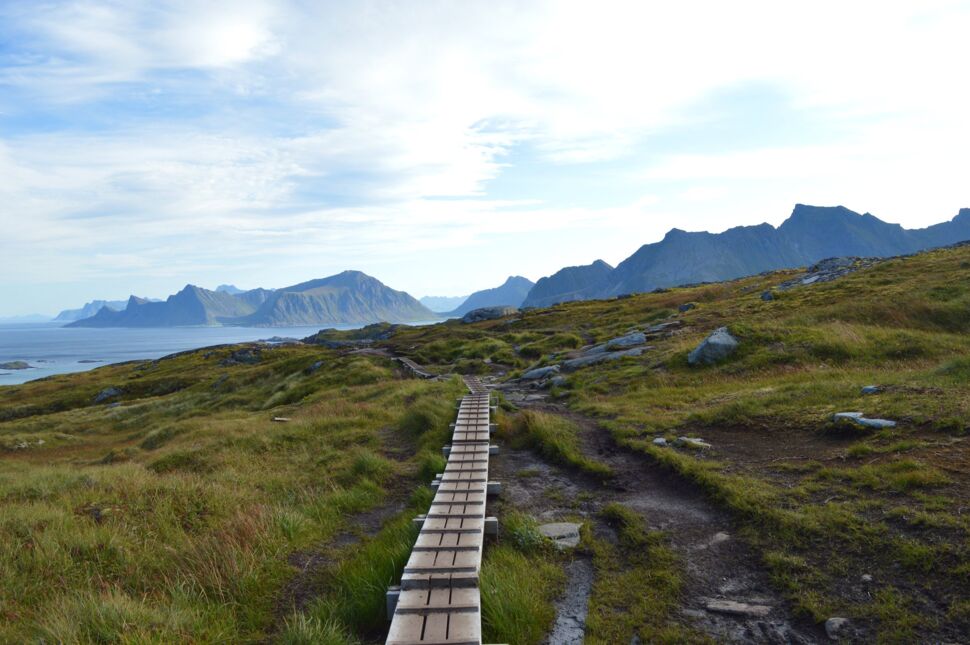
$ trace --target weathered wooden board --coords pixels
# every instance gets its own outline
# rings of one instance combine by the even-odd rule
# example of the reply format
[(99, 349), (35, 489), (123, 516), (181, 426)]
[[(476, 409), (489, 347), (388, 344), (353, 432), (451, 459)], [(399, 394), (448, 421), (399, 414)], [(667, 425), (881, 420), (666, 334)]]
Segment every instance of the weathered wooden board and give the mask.
[[(465, 381), (472, 393), (462, 399), (454, 426), (451, 446), (444, 471), (440, 475), (435, 496), (427, 513), (423, 518), (420, 531), (402, 576), (401, 586), (386, 645), (481, 645), (481, 606), (478, 582), (484, 539), (485, 514), (489, 459), (489, 432), (490, 410), (487, 390), (476, 377), (465, 377)], [(408, 365), (416, 373), (421, 367)]]

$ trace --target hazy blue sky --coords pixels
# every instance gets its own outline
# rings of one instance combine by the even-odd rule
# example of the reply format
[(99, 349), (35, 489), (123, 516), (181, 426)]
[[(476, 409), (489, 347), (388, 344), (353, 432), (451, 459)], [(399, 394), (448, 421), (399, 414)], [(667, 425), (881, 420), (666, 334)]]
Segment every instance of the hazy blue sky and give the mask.
[(796, 202), (848, 206), (912, 228), (948, 219), (970, 203), (970, 84), (967, 79), (970, 2), (500, 2), (263, 2), (259, 1), (111, 2), (0, 2), (0, 315), (48, 313), (92, 299), (166, 295), (186, 284), (279, 287), (355, 267), (413, 295), (455, 295), (498, 284), (512, 272), (536, 279), (561, 267), (602, 258), (613, 264), (672, 227), (717, 231), (738, 224), (781, 223)]

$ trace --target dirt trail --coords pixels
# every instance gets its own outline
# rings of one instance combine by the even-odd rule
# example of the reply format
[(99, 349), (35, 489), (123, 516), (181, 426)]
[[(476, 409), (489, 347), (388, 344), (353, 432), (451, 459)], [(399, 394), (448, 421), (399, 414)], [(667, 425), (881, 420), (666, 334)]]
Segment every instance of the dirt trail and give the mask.
[[(608, 502), (619, 502), (641, 513), (651, 529), (665, 531), (685, 566), (687, 583), (681, 612), (684, 623), (696, 627), (719, 642), (770, 643), (825, 643), (825, 633), (815, 625), (794, 619), (786, 602), (771, 586), (757, 554), (734, 535), (734, 525), (728, 513), (713, 504), (689, 482), (616, 445), (606, 431), (597, 428), (595, 423), (545, 399), (524, 400), (523, 392), (505, 392), (519, 407), (530, 407), (568, 417), (580, 427), (584, 452), (611, 466), (618, 475), (606, 484), (581, 472), (550, 464), (531, 451), (518, 451), (502, 446), (500, 454), (491, 461), (492, 477), (503, 482), (502, 502), (544, 521), (554, 521), (569, 515), (579, 515), (589, 520), (597, 533), (610, 533), (596, 515)], [(569, 568), (571, 592), (560, 601), (557, 628), (575, 627), (558, 633), (568, 635), (568, 640), (549, 640), (556, 645), (582, 642), (582, 631), (576, 629), (576, 607), (586, 607), (575, 594), (588, 594), (593, 579), (582, 566)], [(713, 599), (770, 607), (770, 612), (763, 616), (720, 613), (707, 609)]]

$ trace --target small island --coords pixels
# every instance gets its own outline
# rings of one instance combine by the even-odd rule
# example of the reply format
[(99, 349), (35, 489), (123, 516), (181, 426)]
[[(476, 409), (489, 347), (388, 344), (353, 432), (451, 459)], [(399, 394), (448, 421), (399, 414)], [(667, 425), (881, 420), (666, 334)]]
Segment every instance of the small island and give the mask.
[(9, 362), (4, 362), (0, 363), (0, 369), (5, 370), (20, 370), (29, 369), (33, 366), (24, 361), (11, 361)]

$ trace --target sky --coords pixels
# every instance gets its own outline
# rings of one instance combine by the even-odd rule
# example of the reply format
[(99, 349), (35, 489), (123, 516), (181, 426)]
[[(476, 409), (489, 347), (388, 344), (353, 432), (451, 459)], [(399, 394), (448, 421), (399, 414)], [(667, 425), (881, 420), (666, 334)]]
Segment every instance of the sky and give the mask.
[(970, 86), (967, 76), (970, 1), (667, 2), (345, 1), (122, 1), (116, 2), (0, 0), (0, 316), (56, 312), (96, 298), (164, 297), (187, 284), (280, 287), (354, 268), (414, 295), (459, 295), (500, 284), (511, 273), (535, 279), (600, 257), (613, 265), (672, 228), (720, 231), (735, 225), (783, 222), (795, 204), (841, 205), (913, 228), (948, 220), (970, 203)]

